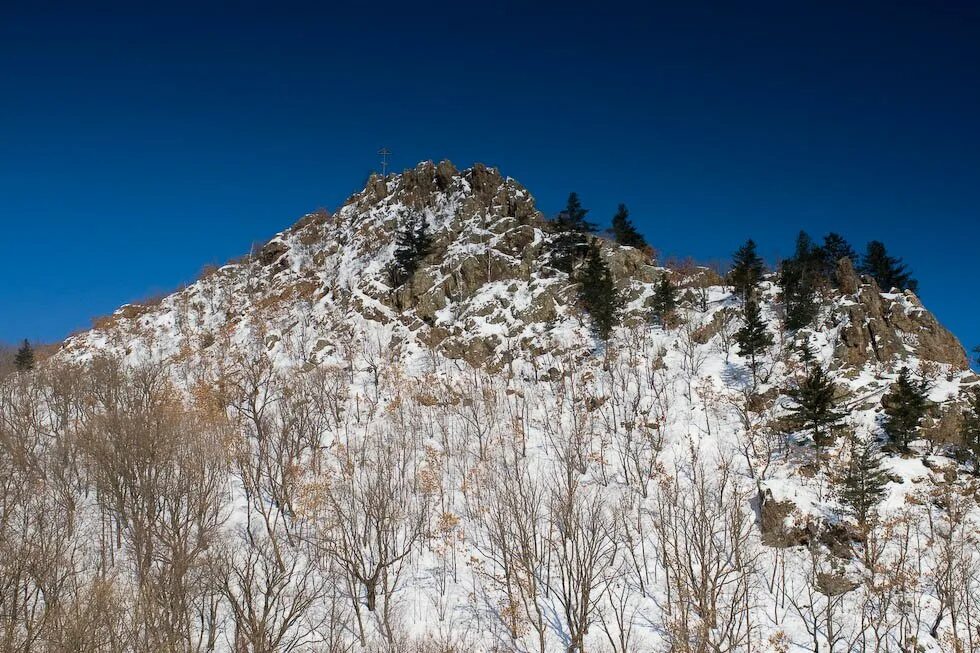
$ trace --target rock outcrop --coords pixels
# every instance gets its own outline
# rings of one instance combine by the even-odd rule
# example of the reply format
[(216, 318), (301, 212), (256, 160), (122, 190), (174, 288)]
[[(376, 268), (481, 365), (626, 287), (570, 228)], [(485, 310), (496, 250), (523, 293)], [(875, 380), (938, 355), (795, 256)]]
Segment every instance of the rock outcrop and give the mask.
[(792, 500), (776, 500), (770, 490), (764, 489), (759, 494), (759, 522), (762, 543), (768, 546), (779, 548), (799, 546), (823, 546), (838, 558), (847, 559), (852, 556), (854, 543), (860, 539), (842, 522), (829, 520), (802, 513)]
[(838, 366), (861, 367), (869, 362), (892, 364), (914, 356), (921, 360), (949, 365), (956, 370), (966, 370), (970, 366), (965, 351), (955, 336), (942, 326), (911, 291), (898, 294), (882, 293), (876, 282), (870, 277), (857, 275), (848, 259), (842, 259), (838, 264), (836, 276), (841, 291), (844, 296), (841, 307), (832, 315), (832, 324), (841, 324), (834, 357)]

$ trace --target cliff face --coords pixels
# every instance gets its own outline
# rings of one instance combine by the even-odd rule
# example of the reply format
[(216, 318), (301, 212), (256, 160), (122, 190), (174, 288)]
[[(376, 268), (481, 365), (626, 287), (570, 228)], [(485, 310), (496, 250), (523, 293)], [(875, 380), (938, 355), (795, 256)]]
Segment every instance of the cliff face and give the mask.
[(899, 294), (883, 293), (874, 280), (869, 277), (858, 277), (850, 261), (843, 258), (838, 267), (837, 276), (842, 289), (842, 295), (838, 307), (831, 316), (830, 326), (841, 325), (838, 346), (834, 349), (838, 366), (861, 366), (870, 362), (888, 364), (912, 358), (949, 365), (960, 371), (969, 369), (969, 361), (962, 345), (922, 304), (914, 294), (908, 291)]

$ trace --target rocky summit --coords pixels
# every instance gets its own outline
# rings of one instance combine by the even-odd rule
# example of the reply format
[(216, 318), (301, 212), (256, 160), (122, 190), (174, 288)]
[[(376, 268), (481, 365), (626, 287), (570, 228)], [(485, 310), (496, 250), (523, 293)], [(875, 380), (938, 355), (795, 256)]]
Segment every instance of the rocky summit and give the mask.
[[(206, 357), (210, 348), (191, 345), (216, 341), (219, 335), (243, 338), (249, 329), (260, 324), (272, 356), (288, 345), (307, 349), (298, 355), (311, 362), (327, 360), (335, 351), (328, 334), (353, 328), (355, 332), (368, 323), (390, 328), (399, 351), (421, 346), (476, 366), (498, 367), (517, 356), (534, 355), (546, 348), (590, 347), (588, 336), (569, 341), (554, 341), (580, 325), (572, 280), (548, 266), (547, 246), (550, 238), (545, 217), (538, 211), (529, 192), (516, 181), (480, 164), (460, 173), (449, 161), (427, 163), (385, 179), (375, 175), (333, 215), (323, 211), (308, 215), (241, 261), (215, 270), (154, 306), (127, 305), (92, 331), (67, 342), (68, 351), (82, 350), (93, 344), (149, 354), (166, 358), (185, 346)], [(626, 323), (643, 323), (653, 284), (661, 272), (646, 253), (604, 242), (604, 254), (629, 302)], [(385, 272), (392, 259), (398, 226), (412, 215), (424, 214), (433, 233), (432, 250), (410, 282), (393, 289)], [(297, 326), (311, 342), (295, 343)]]

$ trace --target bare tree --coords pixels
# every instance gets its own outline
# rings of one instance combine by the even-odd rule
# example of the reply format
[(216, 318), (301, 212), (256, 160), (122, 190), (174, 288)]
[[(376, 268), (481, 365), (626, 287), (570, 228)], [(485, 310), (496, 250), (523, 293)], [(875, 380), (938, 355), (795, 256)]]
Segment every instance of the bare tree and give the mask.
[(698, 330), (693, 322), (688, 321), (680, 328), (678, 337), (675, 346), (680, 354), (681, 362), (682, 377), (686, 385), (686, 395), (690, 400), (692, 397), (692, 384), (699, 379), (704, 365), (708, 358), (707, 352), (700, 341)]
[(168, 380), (163, 367), (149, 365), (135, 369), (122, 369), (116, 362), (104, 360), (95, 371), (100, 403), (89, 423), (85, 447), (100, 504), (115, 525), (117, 547), (123, 546), (138, 587), (135, 605), (134, 640), (136, 648), (175, 651), (213, 651), (218, 637), (218, 594), (208, 580), (209, 556), (225, 516), (222, 507), (226, 496), (227, 454), (220, 434), (188, 413)]
[(394, 633), (392, 626), (394, 595), (408, 557), (425, 536), (429, 504), (426, 495), (416, 491), (413, 450), (396, 433), (385, 431), (367, 434), (345, 446), (336, 446), (331, 467), (322, 478), (313, 481), (307, 486), (306, 525), (309, 539), (317, 551), (334, 559), (346, 574), (350, 585), (352, 603), (362, 642), (366, 641), (362, 604), (371, 614), (377, 611), (379, 595), (383, 600), (379, 620), (383, 635), (390, 641)]
[(534, 479), (522, 457), (512, 461), (502, 460), (494, 470), (495, 483), (489, 484), (477, 507), (472, 512), (472, 517), (486, 524), (486, 541), (476, 543), (484, 557), (493, 564), (493, 568), (484, 570), (483, 576), (488, 583), (499, 590), (503, 596), (502, 604), (499, 614), (509, 634), (516, 640), (523, 633), (523, 624), (528, 624), (534, 632), (539, 653), (544, 653), (548, 626), (547, 611), (544, 601), (548, 579), (548, 563), (551, 556), (546, 491), (542, 484)]
[(609, 578), (608, 569), (616, 558), (618, 549), (617, 521), (596, 491), (585, 488), (578, 483), (564, 486), (563, 479), (555, 481), (550, 504), (551, 534), (556, 576), (556, 598), (562, 608), (568, 633), (567, 649), (569, 653), (585, 651), (585, 639), (596, 617), (598, 607), (608, 588)]
[(655, 509), (654, 521), (666, 589), (663, 608), (668, 636), (674, 651), (739, 651), (750, 645), (755, 630), (751, 616), (755, 592), (753, 582), (758, 554), (750, 542), (754, 519), (748, 509), (748, 494), (740, 487), (730, 459), (709, 467), (694, 453), (675, 475), (663, 477), (654, 499)]

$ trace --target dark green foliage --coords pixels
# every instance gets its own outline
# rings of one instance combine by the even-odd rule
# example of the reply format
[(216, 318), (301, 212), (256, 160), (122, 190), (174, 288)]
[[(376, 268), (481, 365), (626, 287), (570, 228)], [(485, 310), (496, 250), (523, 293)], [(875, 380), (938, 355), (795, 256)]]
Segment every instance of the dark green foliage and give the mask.
[(967, 395), (968, 406), (963, 415), (963, 421), (961, 432), (965, 447), (969, 452), (973, 460), (975, 474), (980, 474), (980, 387), (976, 387)]
[(928, 407), (927, 393), (929, 384), (924, 380), (913, 380), (907, 368), (902, 368), (897, 382), (882, 399), (885, 416), (883, 427), (891, 442), (891, 446), (903, 453), (908, 453), (910, 442), (915, 439), (921, 421), (925, 415)]
[(587, 238), (584, 234), (576, 232), (560, 232), (551, 239), (551, 252), (549, 260), (552, 266), (567, 273), (571, 274), (576, 264), (582, 257), (588, 249)]
[(773, 343), (773, 337), (767, 330), (766, 325), (761, 316), (761, 312), (756, 301), (750, 297), (744, 307), (744, 326), (735, 334), (735, 339), (739, 347), (739, 354), (749, 357), (753, 378), (753, 389), (757, 384), (758, 357)]
[(735, 294), (744, 300), (750, 297), (764, 274), (764, 263), (757, 253), (754, 241), (750, 239), (741, 247), (737, 250), (733, 257), (733, 264), (729, 276), (730, 282), (734, 288)]
[(884, 244), (879, 241), (872, 241), (867, 245), (867, 250), (858, 269), (859, 273), (871, 276), (883, 291), (887, 292), (893, 288), (917, 292), (917, 281), (911, 278), (906, 266), (902, 263), (901, 259), (888, 255)]
[(25, 339), (16, 354), (14, 359), (15, 369), (21, 372), (26, 372), (34, 369), (35, 365), (35, 356), (34, 351), (28, 340)]
[(555, 234), (551, 243), (552, 249), (550, 259), (552, 266), (571, 274), (577, 260), (588, 252), (588, 234), (595, 230), (595, 225), (585, 220), (588, 210), (583, 208), (577, 194), (573, 192), (569, 196), (566, 207), (555, 219), (552, 223), (552, 229)]
[(393, 263), (389, 270), (389, 275), (393, 286), (397, 287), (410, 280), (417, 270), (422, 259), (429, 254), (431, 247), (431, 237), (428, 231), (428, 224), (424, 214), (418, 214), (404, 224), (397, 237)]
[(661, 324), (668, 324), (672, 315), (676, 309), (677, 303), (678, 289), (671, 281), (668, 274), (662, 274), (655, 290), (652, 300), (654, 314), (659, 320)]
[(876, 507), (885, 495), (888, 478), (881, 466), (881, 457), (872, 442), (859, 443), (855, 441), (852, 445), (851, 458), (840, 479), (841, 486), (838, 494), (841, 501), (862, 527), (866, 527), (873, 519)]
[(620, 307), (620, 297), (614, 285), (610, 270), (602, 257), (598, 241), (592, 240), (589, 244), (585, 264), (580, 274), (579, 296), (583, 309), (590, 315), (596, 335), (603, 340), (607, 340), (613, 328), (617, 324)]
[(836, 283), (835, 276), (836, 268), (838, 261), (842, 258), (848, 258), (855, 266), (859, 263), (857, 254), (846, 240), (837, 233), (831, 232), (824, 237), (824, 242), (819, 251), (822, 259), (823, 274), (829, 279)]
[(795, 244), (795, 249), (793, 259), (802, 266), (810, 268), (815, 274), (819, 274), (822, 255), (820, 248), (815, 245), (812, 239), (806, 232), (801, 230), (798, 234)]
[(817, 298), (817, 290), (822, 281), (822, 253), (806, 233), (801, 231), (798, 237), (794, 256), (783, 263), (780, 273), (780, 277), (786, 313), (786, 327), (795, 330), (810, 325), (816, 317), (819, 309)]
[(576, 192), (571, 192), (567, 200), (566, 208), (558, 214), (553, 223), (556, 231), (572, 231), (584, 233), (590, 233), (595, 231), (595, 225), (584, 219), (589, 210), (583, 208)]
[(648, 246), (644, 238), (636, 229), (629, 217), (629, 212), (625, 204), (620, 204), (617, 212), (612, 219), (611, 226), (611, 230), (615, 240), (618, 244), (642, 249)]
[(811, 364), (814, 360), (816, 355), (814, 350), (808, 342), (802, 342), (799, 347), (800, 358), (808, 371)]
[(835, 395), (835, 387), (820, 365), (813, 365), (807, 377), (794, 388), (787, 390), (787, 395), (795, 402), (795, 406), (789, 408), (798, 426), (811, 431), (815, 446), (823, 447), (832, 443), (829, 430), (845, 416), (835, 409), (839, 403)]

